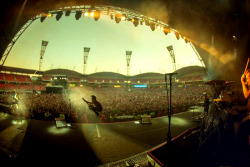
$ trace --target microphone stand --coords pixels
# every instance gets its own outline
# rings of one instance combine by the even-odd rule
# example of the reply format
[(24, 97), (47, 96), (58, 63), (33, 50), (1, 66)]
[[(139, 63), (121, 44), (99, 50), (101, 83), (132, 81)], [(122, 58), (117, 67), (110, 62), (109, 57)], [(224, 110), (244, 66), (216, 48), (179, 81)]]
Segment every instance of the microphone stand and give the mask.
[[(168, 115), (169, 123), (167, 137), (167, 144), (171, 144), (172, 137), (171, 134), (171, 121), (172, 107), (171, 102), (172, 104), (172, 76), (178, 74), (176, 73), (167, 73), (165, 74), (165, 78), (167, 93), (168, 109)], [(169, 88), (170, 92), (170, 97), (168, 100), (168, 89), (167, 80), (167, 76), (169, 76), (170, 82), (169, 80), (170, 86)]]

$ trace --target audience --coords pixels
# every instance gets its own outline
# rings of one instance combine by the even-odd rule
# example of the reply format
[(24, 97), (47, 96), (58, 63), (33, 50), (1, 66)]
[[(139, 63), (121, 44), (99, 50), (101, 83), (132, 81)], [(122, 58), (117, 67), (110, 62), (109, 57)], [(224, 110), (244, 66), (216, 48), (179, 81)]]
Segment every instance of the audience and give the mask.
[[(65, 94), (52, 94), (43, 93), (39, 94), (33, 93), (19, 93), (19, 101), (18, 105), (12, 105), (11, 113), (14, 115), (18, 115), (26, 117), (51, 121), (58, 117), (64, 118), (70, 122), (90, 122), (94, 119), (93, 112), (89, 111), (87, 104), (82, 101), (82, 97), (90, 101), (90, 95), (95, 95), (103, 107), (102, 115), (100, 116), (99, 121), (103, 122), (122, 121), (121, 119), (115, 119), (124, 115), (124, 120), (139, 120), (141, 115), (150, 115), (153, 117), (160, 117), (168, 114), (167, 95), (167, 91), (165, 85), (161, 88), (135, 88), (119, 87), (121, 88), (107, 87), (91, 86), (83, 85), (85, 86), (72, 88)], [(173, 113), (184, 112), (191, 106), (197, 105), (202, 99), (203, 92), (211, 93), (209, 85), (191, 85), (186, 87), (172, 87), (172, 103)], [(0, 95), (0, 103), (10, 103), (12, 99), (10, 94), (6, 93)]]

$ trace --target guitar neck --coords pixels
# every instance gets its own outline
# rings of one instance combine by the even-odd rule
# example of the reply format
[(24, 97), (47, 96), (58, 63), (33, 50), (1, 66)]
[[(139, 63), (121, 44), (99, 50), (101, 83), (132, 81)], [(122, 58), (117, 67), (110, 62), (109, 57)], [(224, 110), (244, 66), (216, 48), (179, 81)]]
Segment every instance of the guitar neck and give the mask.
[(83, 99), (88, 105), (91, 103), (89, 102), (84, 99)]

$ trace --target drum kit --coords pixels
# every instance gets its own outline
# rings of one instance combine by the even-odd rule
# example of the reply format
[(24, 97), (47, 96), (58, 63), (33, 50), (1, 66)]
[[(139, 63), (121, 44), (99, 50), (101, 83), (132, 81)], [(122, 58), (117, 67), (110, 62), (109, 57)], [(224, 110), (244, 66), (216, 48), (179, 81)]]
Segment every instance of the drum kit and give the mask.
[(217, 134), (226, 129), (230, 126), (231, 120), (228, 119), (230, 114), (237, 114), (237, 112), (233, 110), (232, 111), (232, 106), (237, 104), (240, 96), (240, 91), (235, 91), (238, 86), (234, 81), (230, 81), (220, 80), (215, 79), (205, 83), (205, 84), (210, 85), (213, 90), (214, 95), (213, 96), (214, 98), (211, 104), (210, 103), (209, 111), (207, 115), (206, 114), (203, 121), (202, 121), (200, 142), (202, 143), (206, 141), (211, 134), (217, 132)]

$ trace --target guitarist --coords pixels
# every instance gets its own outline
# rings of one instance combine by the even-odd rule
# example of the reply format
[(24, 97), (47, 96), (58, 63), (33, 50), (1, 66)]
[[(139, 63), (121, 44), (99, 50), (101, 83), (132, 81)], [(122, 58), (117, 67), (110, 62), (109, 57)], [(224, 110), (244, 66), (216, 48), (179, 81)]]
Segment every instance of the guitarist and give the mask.
[(86, 100), (83, 98), (82, 97), (83, 101), (85, 101), (87, 103), (90, 110), (94, 111), (98, 118), (98, 115), (99, 117), (101, 110), (102, 112), (103, 108), (100, 102), (97, 101), (96, 96), (92, 95), (91, 97), (92, 101), (90, 102)]

